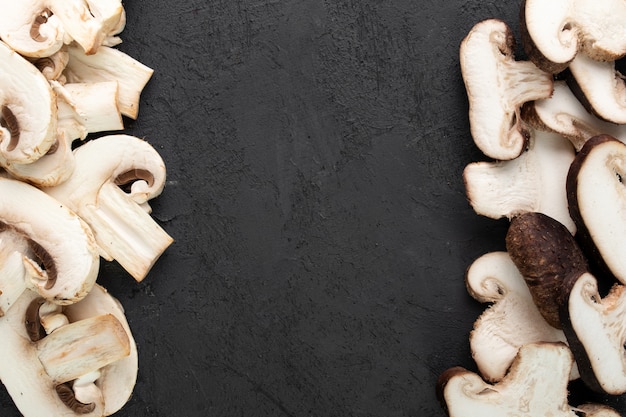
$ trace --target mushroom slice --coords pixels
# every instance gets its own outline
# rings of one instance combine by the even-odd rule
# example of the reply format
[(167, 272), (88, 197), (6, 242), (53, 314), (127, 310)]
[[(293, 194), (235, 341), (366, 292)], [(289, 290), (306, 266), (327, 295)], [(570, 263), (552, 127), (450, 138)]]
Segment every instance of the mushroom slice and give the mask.
[[(626, 86), (623, 75), (616, 69), (614, 61), (597, 61), (593, 60), (583, 53), (579, 53), (569, 66), (569, 71), (571, 75), (568, 80), (571, 89), (587, 110), (603, 120), (620, 124), (626, 123)], [(600, 133), (610, 133), (605, 131)]]
[(120, 112), (124, 115), (136, 120), (138, 115), (140, 94), (153, 74), (153, 70), (122, 52), (114, 48), (103, 46), (93, 55), (87, 55), (81, 48), (74, 45), (69, 45), (68, 50), (70, 57), (64, 73), (68, 82), (73, 83), (91, 83), (103, 81), (116, 81), (119, 85), (118, 96)]
[(588, 271), (587, 260), (574, 238), (569, 231), (563, 224), (552, 218), (541, 213), (530, 212), (519, 215), (511, 221), (505, 238), (507, 251), (526, 282), (536, 306), (549, 324), (556, 328), (561, 328), (558, 299), (563, 282), (570, 273)]
[(3, 75), (0, 87), (0, 165), (5, 166), (14, 163), (31, 163), (46, 153), (55, 141), (56, 127), (56, 101), (52, 90), (47, 80), (35, 66), (15, 52), (4, 43), (0, 41), (0, 71)]
[(0, 16), (0, 38), (18, 53), (24, 56), (39, 58), (54, 55), (63, 45), (64, 31), (60, 21), (49, 8), (47, 0), (21, 0), (17, 2), (10, 0), (1, 0), (0, 5), (2, 12)]
[(497, 219), (504, 217), (511, 218), (520, 213), (532, 211), (542, 212), (559, 220), (573, 233), (576, 229), (568, 211), (565, 184), (568, 171), (576, 153), (570, 142), (558, 134), (533, 130), (528, 150), (514, 160), (491, 162), (477, 162), (468, 164), (463, 173), (467, 197), (471, 205), (477, 214)]
[[(567, 342), (563, 332), (549, 325), (542, 316), (535, 304), (524, 279), (506, 252), (492, 252), (484, 255), (473, 262), (466, 275), (466, 283), (469, 293), (478, 301), (484, 303), (493, 303), (476, 321), (470, 335), (470, 344), (472, 355), (482, 376), (486, 381), (495, 382), (502, 380), (521, 347), (526, 344), (540, 342)], [(573, 365), (570, 379), (579, 378), (577, 367)]]
[(25, 236), (34, 258), (24, 254), (23, 261), (29, 279), (26, 286), (33, 287), (45, 299), (60, 304), (66, 304), (75, 302), (86, 296), (95, 283), (99, 268), (99, 257), (94, 238), (88, 226), (74, 213), (38, 188), (16, 180), (0, 178), (0, 194), (7, 197), (0, 200), (0, 221), (4, 227), (9, 228)]
[[(131, 341), (123, 324), (112, 314), (96, 314), (76, 321), (70, 320), (48, 334), (42, 330), (39, 320), (39, 312), (43, 302), (35, 292), (26, 290), (7, 314), (0, 319), (0, 336), (3, 342), (0, 346), (0, 354), (9, 360), (0, 362), (0, 378), (22, 414), (27, 417), (37, 417), (42, 415), (85, 416), (104, 416), (106, 407), (103, 392), (97, 388), (97, 380), (107, 372), (107, 367), (131, 354)], [(90, 380), (95, 382), (90, 390), (86, 388)], [(86, 390), (89, 394), (77, 399), (78, 392), (85, 394)], [(77, 304), (85, 303), (85, 298)], [(116, 375), (109, 375), (112, 380)]]
[(573, 93), (565, 81), (555, 81), (553, 97), (526, 103), (522, 110), (522, 118), (537, 129), (550, 131), (560, 134), (571, 141), (576, 151), (579, 151), (588, 139), (602, 133), (607, 133), (623, 141), (626, 140), (626, 125), (621, 125), (605, 121), (591, 114), (581, 103)]
[(65, 79), (63, 75), (63, 71), (69, 60), (69, 55), (65, 46), (60, 50), (49, 56), (43, 57), (36, 59), (32, 59), (33, 63), (46, 78), (50, 81), (57, 81), (65, 84)]
[(562, 301), (561, 308), (561, 319), (564, 331), (579, 368), (581, 379), (592, 389), (614, 395), (626, 393), (626, 353), (624, 344), (626, 343), (626, 291), (623, 285), (615, 284), (606, 297), (600, 298), (597, 279), (589, 272), (580, 274), (573, 273), (565, 281), (561, 290)]
[(480, 376), (461, 367), (451, 368), (440, 375), (437, 384), (437, 393), (442, 405), (450, 417), (478, 416), (484, 417), (523, 416), (576, 417), (573, 407), (569, 406), (567, 400), (567, 387), (573, 362), (572, 353), (564, 343), (532, 343), (521, 347), (507, 375), (499, 383), (492, 385), (484, 382)]
[(528, 140), (525, 126), (519, 116), (520, 107), (526, 102), (548, 97), (552, 94), (553, 84), (552, 76), (540, 70), (530, 61), (516, 61), (514, 57), (514, 38), (509, 28), (502, 20), (488, 19), (476, 24), (462, 42), (460, 49), (460, 64), (469, 102), (469, 118), (472, 137), (479, 149), (488, 156), (498, 160), (507, 160), (514, 159), (522, 153)]
[(27, 238), (14, 230), (5, 226), (0, 232), (0, 317), (4, 315), (26, 289), (27, 276), (23, 261), (24, 256), (35, 258), (29, 247)]
[(621, 417), (621, 415), (615, 410), (608, 406), (600, 404), (586, 403), (576, 407), (576, 412), (581, 412), (584, 417)]
[(581, 50), (595, 60), (608, 61), (615, 60), (626, 53), (626, 28), (623, 23), (626, 18), (626, 4), (620, 0), (601, 0), (597, 1), (581, 0), (524, 0), (521, 10), (521, 26), (522, 40), (526, 54), (539, 67), (552, 73), (562, 72)]
[(572, 164), (567, 178), (567, 192), (571, 217), (577, 224), (579, 241), (589, 260), (603, 274), (613, 274), (621, 283), (626, 283), (626, 259), (624, 249), (626, 241), (626, 222), (623, 217), (626, 204), (626, 189), (623, 182), (626, 177), (626, 145), (609, 135), (598, 135), (588, 140)]
[[(43, 189), (49, 194), (65, 204), (78, 214), (93, 230), (102, 257), (108, 260), (116, 259), (137, 281), (142, 280), (164, 250), (174, 241), (152, 218), (144, 208), (147, 204), (148, 200), (159, 195), (165, 184), (165, 165), (157, 152), (148, 142), (132, 136), (124, 135), (110, 135), (86, 142), (74, 150), (76, 165), (70, 178), (57, 186)], [(120, 189), (121, 184), (129, 189), (128, 193)]]

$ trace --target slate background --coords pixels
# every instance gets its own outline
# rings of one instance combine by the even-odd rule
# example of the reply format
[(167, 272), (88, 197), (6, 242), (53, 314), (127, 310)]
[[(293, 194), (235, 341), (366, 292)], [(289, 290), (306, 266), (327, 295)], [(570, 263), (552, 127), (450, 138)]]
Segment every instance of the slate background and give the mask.
[[(434, 395), (435, 378), (445, 369), (459, 364), (473, 370), (467, 333), (483, 308), (466, 294), (462, 275), (472, 260), (486, 252), (504, 248), (505, 222), (477, 217), (466, 202), (461, 174), (466, 163), (483, 159), (469, 137), (466, 98), (458, 64), (458, 44), (474, 24), (487, 17), (501, 17), (517, 31), (518, 2), (481, 1), (341, 0), (221, 0), (125, 1), (128, 22), (119, 48), (156, 71), (143, 93), (138, 120), (127, 120), (127, 133), (146, 138), (163, 154), (169, 177), (164, 193), (152, 203), (154, 216), (176, 240), (141, 284), (135, 283), (116, 263), (103, 263), (100, 282), (123, 303), (139, 349), (140, 370), (134, 396), (117, 416), (380, 416), (445, 416)], [(1, 416), (18, 416), (8, 395), (0, 393)], [(573, 403), (589, 398), (573, 387)], [(623, 399), (612, 399), (612, 404), (626, 410)]]

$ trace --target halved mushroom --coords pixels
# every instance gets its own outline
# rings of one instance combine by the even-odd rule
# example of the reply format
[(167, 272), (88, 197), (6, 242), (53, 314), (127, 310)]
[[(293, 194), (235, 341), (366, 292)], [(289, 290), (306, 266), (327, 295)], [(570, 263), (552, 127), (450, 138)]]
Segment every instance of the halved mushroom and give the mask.
[(572, 164), (567, 178), (567, 192), (571, 217), (577, 225), (580, 244), (593, 266), (604, 275), (614, 275), (621, 283), (626, 283), (626, 258), (625, 254), (626, 234), (626, 223), (624, 215), (626, 204), (626, 189), (623, 182), (626, 177), (626, 145), (609, 135), (598, 135), (588, 140)]
[(47, 80), (35, 66), (15, 52), (4, 43), (0, 41), (0, 71), (3, 75), (0, 87), (0, 165), (5, 166), (15, 163), (31, 163), (46, 153), (55, 141), (56, 127), (56, 102), (54, 94)]
[[(623, 75), (616, 69), (614, 61), (599, 61), (593, 60), (583, 53), (579, 53), (569, 66), (569, 75), (567, 79), (571, 90), (587, 110), (603, 120), (619, 124), (626, 124), (626, 85)], [(605, 131), (599, 133), (610, 133)]]
[(519, 115), (520, 108), (525, 102), (548, 97), (552, 94), (553, 80), (551, 75), (542, 71), (529, 61), (516, 61), (514, 57), (514, 38), (510, 29), (502, 20), (489, 19), (476, 24), (462, 42), (460, 49), (460, 61), (462, 73), (469, 101), (469, 114), (471, 134), (476, 145), (488, 156), (498, 160), (507, 160), (514, 159), (522, 153), (528, 141), (528, 133)]
[(572, 273), (564, 283), (561, 290), (561, 319), (564, 331), (579, 368), (581, 378), (587, 386), (597, 391), (615, 395), (626, 393), (626, 323), (623, 319), (626, 315), (626, 286), (615, 284), (607, 296), (601, 298), (598, 288), (598, 282), (592, 274), (587, 272), (580, 274)]
[(591, 114), (581, 103), (573, 93), (565, 81), (555, 81), (553, 97), (526, 103), (522, 110), (522, 118), (537, 129), (555, 132), (565, 137), (571, 141), (576, 151), (580, 151), (587, 139), (602, 133), (609, 134), (621, 140), (626, 142), (626, 126), (605, 121)]
[(515, 217), (511, 222), (505, 238), (507, 251), (526, 282), (535, 303), (542, 315), (550, 325), (556, 328), (561, 328), (559, 309), (560, 303), (559, 299), (561, 287), (565, 278), (570, 274), (576, 272), (582, 273), (588, 270), (587, 260), (571, 233), (563, 224), (552, 218), (541, 213), (529, 212)]
[[(25, 417), (47, 415), (72, 416), (107, 416), (119, 408), (119, 401), (127, 401), (127, 396), (114, 400), (113, 408), (107, 409), (108, 395), (104, 393), (110, 389), (111, 393), (127, 395), (128, 387), (118, 391), (114, 385), (127, 383), (127, 374), (136, 371), (136, 358), (124, 363), (131, 369), (116, 368), (112, 371), (109, 367), (130, 356), (134, 342), (129, 337), (125, 320), (120, 321), (119, 315), (123, 316), (116, 307), (117, 313), (101, 313), (97, 308), (87, 317), (73, 318), (69, 308), (60, 310), (46, 309), (46, 304), (34, 291), (26, 290), (7, 314), (0, 319), (0, 355), (8, 360), (0, 362), (0, 378), (20, 411)], [(83, 312), (88, 311), (91, 298), (86, 298), (76, 304)], [(41, 316), (48, 314), (47, 325), (54, 324), (47, 330), (42, 324)], [(96, 297), (102, 297), (104, 293), (95, 286)], [(122, 371), (119, 379), (115, 372)]]
[[(92, 229), (102, 257), (108, 260), (116, 259), (137, 281), (142, 280), (165, 249), (174, 241), (150, 216), (148, 201), (161, 193), (165, 184), (165, 166), (159, 154), (148, 142), (132, 136), (124, 135), (110, 135), (86, 142), (74, 151), (76, 165), (70, 178), (57, 186), (43, 189), (49, 194), (65, 204), (78, 214)], [(119, 187), (122, 185), (129, 189), (128, 194)]]
[(532, 343), (521, 347), (507, 375), (499, 383), (492, 385), (484, 382), (479, 375), (460, 367), (451, 368), (440, 375), (437, 384), (437, 392), (439, 400), (450, 417), (479, 416), (484, 417), (523, 416), (577, 417), (574, 408), (569, 405), (567, 400), (569, 375), (574, 362), (572, 354), (564, 343)]
[[(555, 328), (547, 323), (539, 311), (522, 276), (506, 252), (492, 252), (484, 255), (473, 262), (466, 274), (466, 283), (469, 293), (478, 301), (484, 303), (492, 303), (476, 321), (470, 335), (470, 348), (481, 375), (486, 381), (495, 382), (502, 380), (521, 347), (526, 344), (540, 342), (566, 342), (566, 338), (562, 331)], [(574, 363), (570, 379), (578, 378), (578, 370)]]
[(574, 148), (568, 140), (557, 134), (529, 129), (530, 139), (528, 150), (514, 160), (491, 162), (476, 162), (468, 164), (463, 173), (466, 192), (469, 202), (477, 214), (496, 219), (504, 217), (511, 218), (523, 212), (541, 212), (559, 220), (574, 234), (576, 227), (568, 212), (565, 184), (568, 171), (575, 155)]
[(117, 49), (101, 46), (95, 54), (87, 55), (81, 48), (74, 45), (69, 45), (68, 50), (70, 58), (64, 72), (67, 81), (71, 83), (90, 83), (106, 81), (114, 81), (119, 84), (118, 95), (119, 107), (122, 114), (136, 120), (138, 114), (140, 94), (152, 76), (153, 70)]
[(26, 252), (22, 258), (29, 280), (26, 285), (35, 289), (45, 299), (60, 304), (73, 303), (85, 297), (94, 285), (99, 269), (99, 257), (95, 240), (88, 226), (73, 212), (56, 200), (35, 187), (19, 181), (4, 178), (0, 178), (0, 194), (7, 197), (0, 199), (0, 222), (3, 228), (9, 228), (26, 237), (28, 245), (34, 256), (29, 258)]
[(601, 0), (592, 2), (584, 0), (525, 0), (521, 7), (520, 28), (525, 52), (536, 65), (550, 73), (562, 72), (581, 50), (593, 59), (601, 61), (613, 61), (626, 54), (626, 28), (623, 23), (626, 18), (626, 4), (620, 0)]

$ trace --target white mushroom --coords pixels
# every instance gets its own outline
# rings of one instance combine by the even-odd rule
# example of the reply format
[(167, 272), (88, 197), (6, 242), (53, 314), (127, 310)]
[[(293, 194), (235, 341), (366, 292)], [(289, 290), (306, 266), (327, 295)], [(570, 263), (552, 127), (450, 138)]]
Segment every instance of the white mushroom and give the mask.
[(36, 258), (29, 246), (27, 237), (16, 231), (7, 227), (0, 231), (0, 316), (3, 316), (26, 289), (28, 279), (23, 259), (25, 257)]
[(61, 304), (76, 302), (87, 295), (95, 282), (99, 268), (99, 259), (97, 247), (93, 236), (88, 226), (73, 212), (56, 200), (35, 187), (19, 181), (4, 178), (0, 178), (0, 195), (7, 196), (0, 200), (0, 222), (7, 227), (25, 236), (34, 259), (23, 254), (23, 261), (29, 281), (26, 286), (32, 286), (45, 299)]
[[(46, 192), (75, 211), (92, 229), (100, 250), (101, 256), (109, 260), (115, 259), (138, 281), (142, 280), (164, 250), (174, 241), (154, 220), (146, 210), (148, 200), (159, 195), (165, 184), (165, 166), (159, 154), (148, 142), (132, 136), (124, 135), (110, 135), (86, 142), (74, 151), (76, 164), (71, 177), (56, 187), (45, 188)], [(130, 186), (130, 191), (126, 194), (119, 185)]]

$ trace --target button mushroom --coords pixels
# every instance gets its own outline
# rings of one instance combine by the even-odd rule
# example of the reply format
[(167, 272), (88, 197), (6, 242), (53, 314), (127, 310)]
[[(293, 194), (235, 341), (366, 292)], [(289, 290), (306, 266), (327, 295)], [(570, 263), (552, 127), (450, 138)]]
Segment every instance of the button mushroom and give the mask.
[[(174, 241), (152, 218), (146, 210), (148, 200), (159, 195), (165, 184), (165, 166), (159, 154), (148, 142), (132, 136), (124, 135), (110, 135), (86, 142), (75, 150), (75, 167), (70, 178), (57, 186), (43, 189), (49, 194), (65, 204), (79, 215), (92, 229), (102, 257), (108, 260), (116, 259), (137, 281), (142, 280), (163, 251)], [(130, 191), (126, 194), (119, 185), (128, 185)]]
[(542, 71), (529, 61), (516, 61), (514, 57), (514, 38), (509, 28), (502, 20), (488, 19), (476, 24), (462, 42), (460, 49), (460, 64), (469, 102), (469, 116), (471, 135), (478, 148), (486, 155), (497, 160), (510, 160), (520, 155), (527, 144), (528, 136), (524, 124), (519, 115), (520, 108), (525, 102), (548, 97), (552, 94), (553, 82), (551, 75)]
[(94, 238), (89, 228), (76, 214), (42, 191), (37, 188), (22, 182), (10, 179), (0, 178), (0, 194), (12, 197), (0, 199), (0, 221), (5, 227), (10, 228), (23, 235), (28, 239), (28, 245), (35, 257), (22, 257), (29, 279), (28, 286), (33, 286), (43, 298), (60, 304), (66, 304), (78, 301), (86, 295), (95, 283), (99, 267), (99, 257)]

